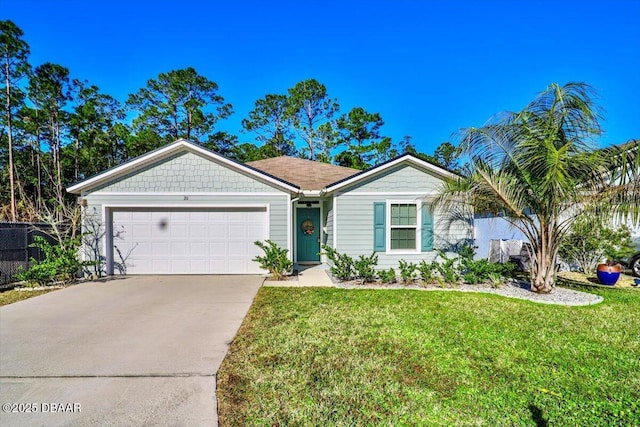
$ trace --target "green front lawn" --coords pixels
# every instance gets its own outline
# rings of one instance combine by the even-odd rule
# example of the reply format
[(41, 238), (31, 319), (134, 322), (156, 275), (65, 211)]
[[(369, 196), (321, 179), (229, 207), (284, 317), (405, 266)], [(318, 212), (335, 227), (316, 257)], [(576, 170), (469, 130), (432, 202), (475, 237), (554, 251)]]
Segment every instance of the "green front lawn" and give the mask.
[(491, 295), (450, 292), (426, 292), (403, 290), (354, 290), (303, 288), (262, 288), (254, 303), (218, 374), (218, 394), (220, 426), (308, 426), (430, 425), (499, 426), (583, 426), (640, 426), (640, 291), (595, 289), (606, 301), (596, 306), (571, 308), (538, 304)]

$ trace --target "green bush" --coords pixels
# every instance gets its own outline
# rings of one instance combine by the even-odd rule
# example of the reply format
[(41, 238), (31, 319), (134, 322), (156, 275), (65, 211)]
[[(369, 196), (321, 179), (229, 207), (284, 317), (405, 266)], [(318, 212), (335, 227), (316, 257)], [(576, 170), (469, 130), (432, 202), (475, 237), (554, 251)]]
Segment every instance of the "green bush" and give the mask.
[(355, 274), (355, 264), (352, 258), (345, 254), (341, 254), (333, 248), (324, 244), (322, 248), (327, 257), (333, 264), (330, 268), (330, 272), (336, 277), (341, 280), (351, 280)]
[(462, 277), (465, 283), (472, 284), (476, 284), (488, 282), (496, 283), (496, 275), (500, 276), (509, 275), (515, 265), (509, 263), (505, 264), (495, 263), (490, 262), (486, 259), (474, 260), (474, 252), (472, 248), (467, 246), (460, 251), (459, 265), (459, 273)]
[(268, 270), (271, 276), (274, 280), (278, 280), (290, 272), (293, 266), (293, 262), (287, 257), (288, 250), (286, 249), (279, 248), (277, 244), (270, 240), (265, 240), (265, 242), (257, 241), (253, 243), (265, 252), (265, 256), (257, 256), (252, 260), (260, 263), (260, 268)]
[(395, 269), (391, 268), (388, 270), (380, 270), (378, 273), (379, 278), (382, 283), (395, 283), (396, 281), (396, 274)]
[(34, 236), (34, 243), (29, 246), (35, 247), (41, 250), (44, 255), (44, 260), (38, 261), (33, 258), (30, 259), (30, 268), (26, 270), (23, 269), (15, 276), (20, 280), (40, 285), (44, 285), (57, 280), (65, 282), (72, 281), (84, 265), (78, 258), (78, 250), (80, 245), (80, 241), (79, 237), (66, 239), (59, 245), (51, 245), (47, 240), (40, 236)]
[(620, 261), (635, 253), (635, 247), (632, 242), (630, 229), (624, 225), (615, 229), (607, 225), (599, 218), (591, 216), (586, 216), (577, 220), (572, 226), (571, 230), (562, 240), (559, 251), (559, 257), (575, 266), (584, 273), (594, 272), (597, 265), (605, 260), (612, 261)]
[(422, 260), (418, 265), (417, 269), (423, 282), (427, 284), (433, 283), (436, 279), (434, 274), (436, 270), (435, 261), (428, 263), (426, 261)]
[(375, 268), (378, 262), (378, 258), (377, 254), (373, 253), (368, 257), (360, 255), (357, 261), (355, 261), (354, 266), (356, 272), (356, 276), (360, 279), (362, 279), (363, 283), (370, 282), (374, 281), (376, 270), (375, 272)]
[(18, 266), (18, 273), (15, 275), (18, 280), (26, 282), (29, 287), (37, 285), (43, 286), (54, 281), (57, 274), (57, 268), (53, 263), (39, 262), (32, 258), (30, 260), (31, 264), (30, 268), (25, 270), (22, 266)]
[(460, 281), (460, 277), (458, 263), (458, 257), (454, 258), (448, 258), (445, 253), (445, 252), (441, 250), (438, 255), (444, 261), (440, 262), (434, 262), (434, 268), (438, 271), (439, 275), (437, 278), (441, 285), (448, 284), (455, 284)]
[(400, 276), (403, 282), (403, 283), (407, 284), (413, 281), (416, 277), (416, 273), (418, 266), (414, 263), (405, 261), (400, 259), (399, 264)]

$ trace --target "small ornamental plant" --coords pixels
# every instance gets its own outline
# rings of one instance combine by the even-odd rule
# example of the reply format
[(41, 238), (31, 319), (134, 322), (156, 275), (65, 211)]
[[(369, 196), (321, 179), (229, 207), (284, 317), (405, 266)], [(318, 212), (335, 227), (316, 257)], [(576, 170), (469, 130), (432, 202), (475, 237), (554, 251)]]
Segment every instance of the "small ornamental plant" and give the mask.
[(418, 269), (418, 265), (412, 262), (407, 262), (403, 260), (400, 260), (399, 263), (400, 276), (404, 284), (408, 284), (413, 282), (416, 277), (416, 273)]
[(287, 257), (288, 250), (280, 248), (276, 243), (270, 240), (265, 240), (264, 242), (258, 241), (254, 242), (255, 245), (259, 247), (265, 252), (265, 256), (257, 256), (252, 260), (259, 263), (261, 268), (267, 270), (274, 280), (279, 280), (290, 272), (293, 267), (293, 262)]
[[(333, 265), (331, 266), (330, 271), (334, 276), (341, 280), (350, 280), (356, 275), (354, 259), (345, 254), (342, 254), (330, 246), (324, 244), (322, 247), (324, 253)], [(377, 264), (377, 255), (375, 260)]]
[(359, 256), (358, 260), (354, 262), (354, 267), (356, 271), (356, 276), (361, 279), (363, 283), (372, 282), (374, 281), (376, 272), (375, 268), (378, 262), (378, 258), (377, 254), (373, 253), (368, 257), (361, 255)]
[(385, 284), (390, 284), (395, 283), (397, 279), (395, 269), (391, 268), (387, 270), (382, 270), (378, 272), (379, 281)]

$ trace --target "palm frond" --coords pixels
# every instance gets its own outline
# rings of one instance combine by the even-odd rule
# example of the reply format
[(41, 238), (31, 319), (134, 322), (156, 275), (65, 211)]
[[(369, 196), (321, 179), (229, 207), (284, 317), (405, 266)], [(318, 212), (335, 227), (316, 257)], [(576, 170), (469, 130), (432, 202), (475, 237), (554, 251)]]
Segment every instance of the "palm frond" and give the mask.
[[(640, 219), (640, 190), (637, 143), (634, 150), (615, 156), (617, 164), (611, 164), (608, 153), (595, 149), (595, 141), (602, 132), (600, 126), (601, 112), (595, 104), (595, 90), (584, 83), (571, 82), (563, 86), (551, 84), (520, 112), (501, 114), (480, 128), (470, 128), (464, 132), (460, 145), (470, 162), (470, 172), (465, 179), (447, 183), (435, 203), (449, 205), (462, 202), (473, 205), (477, 212), (499, 213), (527, 235), (533, 248), (534, 270), (544, 275), (552, 274), (559, 243), (577, 217), (584, 211), (597, 208), (606, 215), (616, 208), (620, 214)], [(553, 283), (553, 278), (539, 276), (535, 287)]]

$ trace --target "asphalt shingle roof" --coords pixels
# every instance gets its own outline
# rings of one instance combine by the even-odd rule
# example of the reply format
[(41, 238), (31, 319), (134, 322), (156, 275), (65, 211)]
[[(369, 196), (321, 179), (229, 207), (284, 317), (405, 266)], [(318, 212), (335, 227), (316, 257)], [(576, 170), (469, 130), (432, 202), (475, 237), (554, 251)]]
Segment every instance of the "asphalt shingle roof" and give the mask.
[(281, 156), (267, 159), (248, 162), (246, 164), (254, 168), (298, 186), (303, 190), (321, 190), (328, 185), (354, 175), (360, 172), (360, 170), (319, 162), (286, 156)]

